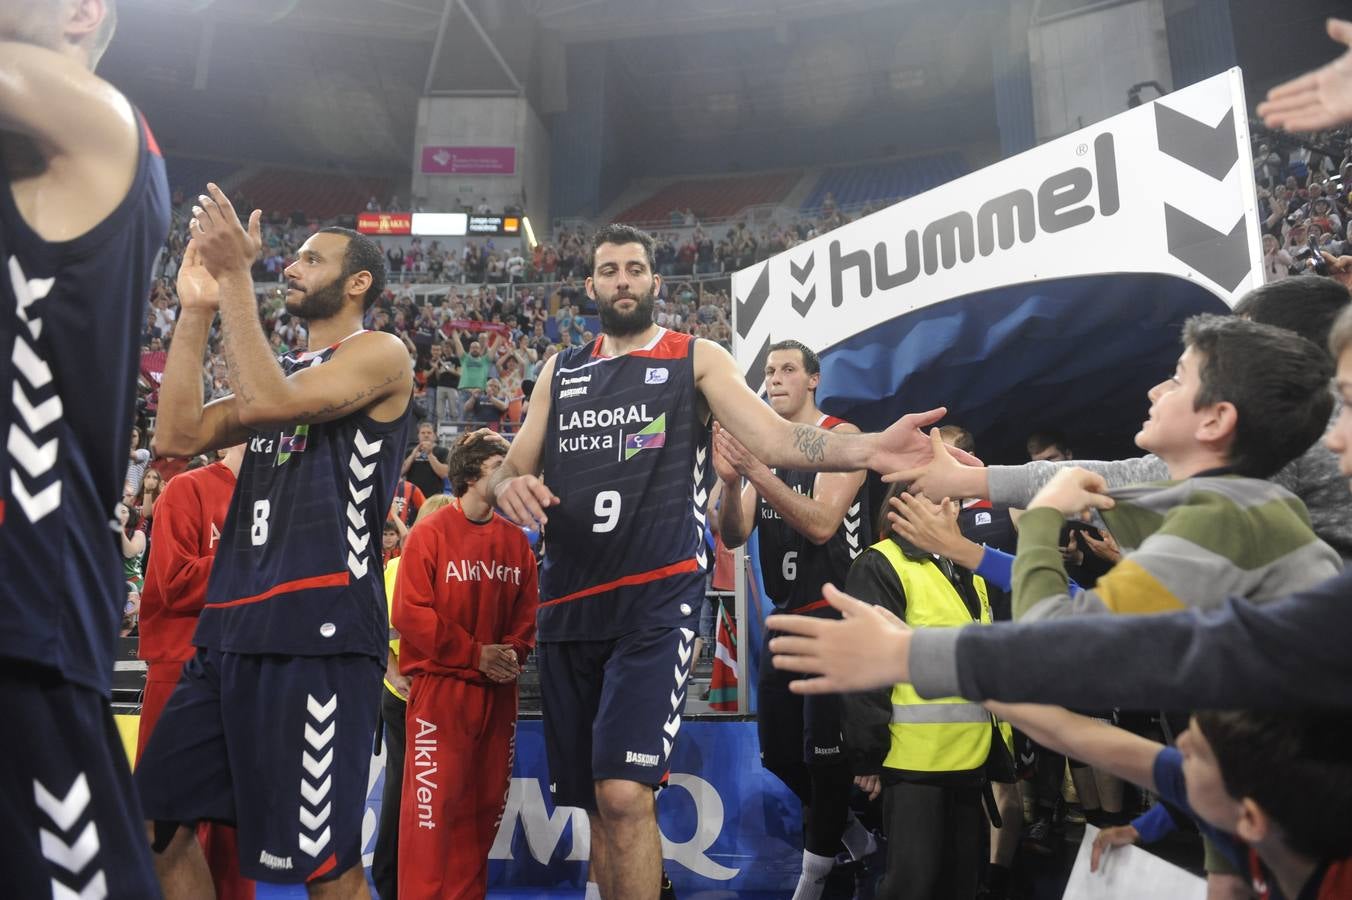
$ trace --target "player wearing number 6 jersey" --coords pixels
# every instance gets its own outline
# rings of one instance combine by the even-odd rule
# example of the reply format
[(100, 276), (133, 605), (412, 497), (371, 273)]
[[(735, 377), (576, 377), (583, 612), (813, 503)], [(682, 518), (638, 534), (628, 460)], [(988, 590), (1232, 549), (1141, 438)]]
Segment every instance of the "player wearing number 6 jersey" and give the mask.
[[(249, 268), (259, 248), (258, 211), (243, 228), (225, 195), (213, 185), (199, 198), (190, 227), (193, 236), (179, 274), (180, 315), (163, 382), (157, 444), (160, 452), (178, 456), (242, 442), (248, 445), (207, 588), (206, 601), (194, 639), (198, 653), (187, 663), (135, 773), (166, 897), (211, 897), (211, 885), (189, 825), (203, 819), (236, 823), (241, 871), (256, 880), (306, 884), (311, 897), (368, 898), (361, 860), (361, 822), (388, 636), (379, 540), (406, 444), (412, 379), (407, 352), (393, 336), (362, 331), (362, 316), (384, 289), (384, 257), (372, 241), (346, 229), (324, 229), (309, 238), (288, 270), (287, 310), (308, 322), (311, 350), (274, 359), (259, 323)], [(217, 304), (234, 395), (203, 405), (200, 361)]]
[[(743, 544), (753, 528), (759, 531), (759, 555), (766, 591), (778, 610), (838, 618), (838, 614), (822, 599), (821, 586), (828, 582), (843, 583), (856, 556), (871, 542), (866, 524), (871, 510), (865, 472), (821, 473), (764, 466), (723, 429), (715, 431), (714, 464), (728, 497), (740, 495), (741, 501), (722, 504), (719, 530), (729, 548)], [(762, 764), (795, 793), (803, 805), (804, 833), (803, 866), (793, 900), (816, 900), (822, 893), (844, 836), (853, 857), (871, 853), (869, 834), (847, 810), (853, 777), (842, 735), (840, 700), (835, 694), (804, 698), (788, 689), (793, 675), (764, 664), (760, 669), (758, 724)], [(817, 354), (797, 340), (772, 344), (764, 366), (770, 406), (787, 421), (814, 425), (839, 433), (858, 433), (854, 425), (822, 413), (814, 404), (821, 371)], [(769, 661), (768, 651), (763, 649), (761, 659)]]
[(585, 346), (555, 356), (545, 365), (531, 398), (531, 413), (492, 482), (497, 506), (521, 525), (546, 524), (537, 639), (547, 753), (556, 804), (583, 806), (591, 812), (592, 877), (603, 896), (651, 900), (658, 897), (662, 849), (654, 815), (653, 789), (664, 780), (685, 701), (698, 610), (707, 563), (701, 541), (708, 489), (712, 483), (709, 422), (715, 416), (756, 456), (772, 465), (811, 470), (848, 471), (868, 467), (891, 472), (908, 459), (932, 457), (932, 449), (918, 428), (939, 420), (943, 409), (906, 417), (880, 435), (842, 434), (784, 420), (751, 393), (730, 354), (715, 344), (657, 327), (651, 315), (662, 277), (654, 273), (652, 236), (627, 226), (609, 225), (594, 234), (587, 290), (601, 311), (602, 337)]

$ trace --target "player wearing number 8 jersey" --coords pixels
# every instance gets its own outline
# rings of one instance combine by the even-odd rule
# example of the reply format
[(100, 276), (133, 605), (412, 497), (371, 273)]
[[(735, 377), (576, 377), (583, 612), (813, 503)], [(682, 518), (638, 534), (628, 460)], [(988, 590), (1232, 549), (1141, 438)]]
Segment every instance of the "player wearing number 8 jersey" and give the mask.
[[(135, 773), (166, 897), (211, 897), (211, 886), (189, 825), (203, 819), (236, 823), (241, 872), (260, 881), (305, 883), (312, 897), (369, 897), (361, 863), (361, 821), (388, 637), (379, 540), (407, 440), (412, 378), (407, 353), (393, 336), (362, 331), (362, 316), (384, 287), (384, 256), (371, 240), (344, 229), (323, 229), (307, 240), (287, 272), (287, 311), (307, 320), (312, 350), (274, 359), (259, 324), (249, 269), (259, 247), (257, 211), (244, 229), (223, 193), (213, 185), (198, 200), (190, 226), (193, 236), (179, 275), (180, 315), (163, 382), (157, 446), (172, 456), (243, 442), (248, 445), (207, 588), (206, 601), (194, 639), (198, 653), (187, 663)], [(204, 406), (199, 363), (217, 303), (220, 309), (233, 395)]]
[(651, 790), (664, 778), (684, 707), (698, 605), (706, 563), (698, 538), (712, 472), (708, 455), (709, 421), (715, 416), (758, 457), (773, 465), (815, 470), (896, 469), (907, 459), (932, 457), (931, 445), (917, 429), (938, 420), (943, 410), (905, 417), (881, 435), (842, 434), (784, 420), (752, 394), (729, 353), (710, 342), (668, 332), (654, 324), (651, 312), (662, 278), (654, 273), (652, 236), (627, 226), (610, 225), (594, 234), (588, 292), (601, 310), (602, 336), (590, 345), (554, 357), (545, 365), (531, 398), (531, 413), (492, 482), (497, 506), (521, 525), (546, 525), (538, 636), (547, 753), (556, 802), (590, 810), (592, 877), (603, 896), (649, 900), (658, 896), (662, 854)]
[[(778, 610), (836, 618), (838, 614), (822, 599), (822, 584), (843, 582), (855, 557), (868, 545), (866, 525), (870, 510), (865, 472), (823, 473), (765, 466), (748, 453), (737, 440), (721, 429), (715, 434), (714, 463), (729, 498), (740, 492), (740, 501), (721, 505), (720, 532), (729, 548), (742, 545), (753, 528), (759, 532), (759, 555), (766, 591)], [(815, 900), (822, 895), (842, 840), (856, 859), (871, 852), (869, 834), (847, 810), (853, 778), (842, 736), (840, 700), (835, 694), (805, 698), (789, 690), (793, 675), (765, 664), (760, 668), (758, 724), (762, 764), (788, 786), (802, 802), (805, 827), (803, 865), (794, 900)], [(814, 401), (821, 376), (818, 355), (797, 340), (772, 344), (764, 367), (770, 406), (788, 421), (811, 424), (840, 433), (858, 432), (852, 424), (820, 412)]]

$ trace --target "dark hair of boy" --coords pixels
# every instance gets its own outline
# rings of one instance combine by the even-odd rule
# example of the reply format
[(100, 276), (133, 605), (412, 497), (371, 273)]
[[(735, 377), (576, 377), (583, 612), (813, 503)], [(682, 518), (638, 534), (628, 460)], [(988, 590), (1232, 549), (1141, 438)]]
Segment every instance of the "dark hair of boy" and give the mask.
[(453, 493), (458, 497), (463, 496), (470, 486), (482, 476), (482, 468), (485, 462), (495, 456), (506, 456), (507, 448), (502, 441), (485, 437), (475, 433), (469, 433), (460, 437), (452, 447), (448, 462), (449, 468), (448, 476), (451, 482)]
[(1322, 348), (1326, 346), (1334, 322), (1352, 299), (1347, 288), (1334, 279), (1311, 275), (1284, 279), (1261, 286), (1245, 294), (1234, 309), (1235, 314), (1253, 321), (1293, 331)]
[(1268, 712), (1246, 711), (1198, 711), (1194, 719), (1214, 754), (1226, 790), (1234, 799), (1251, 799), (1280, 827), (1284, 844), (1292, 851), (1313, 860), (1343, 859), (1352, 854), (1352, 755), (1352, 717), (1345, 712)]
[(1226, 401), (1236, 407), (1237, 423), (1228, 454), (1230, 465), (1240, 475), (1266, 479), (1304, 452), (1324, 433), (1334, 403), (1328, 386), (1334, 367), (1327, 352), (1294, 332), (1232, 316), (1202, 315), (1189, 319), (1184, 326), (1184, 343), (1200, 355), (1199, 386), (1194, 409)]

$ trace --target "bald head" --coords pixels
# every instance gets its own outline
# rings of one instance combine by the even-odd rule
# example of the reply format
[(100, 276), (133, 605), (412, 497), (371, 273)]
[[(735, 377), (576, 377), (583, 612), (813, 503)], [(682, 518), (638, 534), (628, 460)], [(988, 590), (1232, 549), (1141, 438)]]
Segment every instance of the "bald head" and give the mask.
[(78, 57), (91, 71), (95, 68), (112, 39), (116, 26), (116, 0), (0, 0), (0, 40), (29, 44)]

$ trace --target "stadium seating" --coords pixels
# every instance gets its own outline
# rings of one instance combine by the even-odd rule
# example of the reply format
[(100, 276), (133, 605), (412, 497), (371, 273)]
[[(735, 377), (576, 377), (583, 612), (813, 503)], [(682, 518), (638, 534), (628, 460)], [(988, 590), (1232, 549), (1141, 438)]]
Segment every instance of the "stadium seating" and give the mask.
[(338, 216), (355, 215), (364, 210), (369, 199), (374, 196), (383, 204), (395, 191), (395, 180), (386, 177), (310, 172), (278, 168), (267, 168), (251, 176), (239, 186), (239, 192), (252, 204), (268, 213), (279, 212), (288, 214), (303, 209), (312, 220), (327, 220)]
[(753, 175), (736, 178), (685, 179), (666, 186), (647, 199), (619, 214), (615, 220), (627, 223), (647, 223), (670, 222), (672, 210), (691, 210), (701, 222), (732, 217), (748, 207), (780, 202), (800, 179), (800, 172)]
[(168, 178), (171, 190), (181, 190), (186, 193), (195, 194), (200, 192), (208, 182), (223, 183), (244, 168), (244, 164), (236, 162), (208, 159), (177, 157), (167, 157), (165, 161)]
[(875, 164), (835, 168), (826, 170), (800, 207), (803, 212), (820, 210), (828, 193), (832, 195), (837, 208), (846, 209), (868, 204), (889, 203), (919, 194), (966, 174), (969, 170), (961, 156), (955, 153), (944, 154)]

